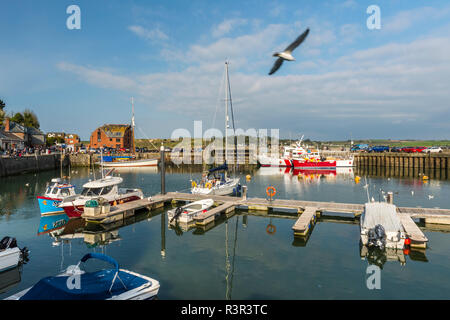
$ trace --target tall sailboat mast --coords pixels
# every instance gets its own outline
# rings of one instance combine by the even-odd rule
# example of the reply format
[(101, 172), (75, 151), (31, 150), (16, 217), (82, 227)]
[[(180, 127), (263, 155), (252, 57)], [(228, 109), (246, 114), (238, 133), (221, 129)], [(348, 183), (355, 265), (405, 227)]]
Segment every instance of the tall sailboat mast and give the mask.
[[(225, 90), (225, 135), (225, 162), (227, 162), (228, 151), (228, 128), (229, 124), (228, 109), (228, 87), (226, 87)], [(225, 62), (226, 72), (226, 86), (228, 86), (228, 61)]]
[(132, 111), (132, 121), (131, 125), (132, 133), (132, 153), (134, 156), (135, 152), (135, 140), (134, 136), (135, 126), (134, 109), (134, 99), (135, 98), (131, 97)]

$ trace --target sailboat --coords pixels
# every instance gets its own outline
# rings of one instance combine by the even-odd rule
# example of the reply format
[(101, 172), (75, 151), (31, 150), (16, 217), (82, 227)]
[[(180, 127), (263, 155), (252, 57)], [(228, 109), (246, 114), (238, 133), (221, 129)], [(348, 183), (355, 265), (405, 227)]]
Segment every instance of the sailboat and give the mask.
[(132, 106), (132, 121), (131, 125), (132, 129), (132, 157), (118, 156), (109, 156), (104, 158), (103, 167), (114, 167), (118, 168), (123, 167), (155, 167), (159, 164), (157, 159), (147, 159), (135, 160), (135, 139), (134, 135), (135, 129), (134, 106), (134, 100), (132, 96), (131, 100)]
[[(195, 194), (210, 195), (221, 195), (238, 194), (240, 190), (239, 178), (231, 178), (227, 176), (228, 170), (227, 160), (228, 152), (228, 130), (229, 126), (228, 103), (230, 103), (231, 110), (233, 113), (232, 105), (230, 84), (228, 70), (228, 63), (226, 60), (225, 65), (226, 84), (227, 88), (225, 91), (225, 161), (223, 165), (209, 170), (204, 173), (201, 180), (198, 183), (191, 179), (191, 193)], [(234, 125), (234, 116), (233, 118), (233, 127)]]

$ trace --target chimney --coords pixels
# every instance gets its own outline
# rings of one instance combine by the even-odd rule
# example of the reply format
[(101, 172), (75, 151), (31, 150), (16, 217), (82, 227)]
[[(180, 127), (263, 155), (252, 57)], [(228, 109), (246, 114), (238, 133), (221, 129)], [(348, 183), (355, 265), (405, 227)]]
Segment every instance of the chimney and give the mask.
[(7, 116), (4, 122), (5, 126), (5, 132), (9, 132), (10, 128), (10, 120)]

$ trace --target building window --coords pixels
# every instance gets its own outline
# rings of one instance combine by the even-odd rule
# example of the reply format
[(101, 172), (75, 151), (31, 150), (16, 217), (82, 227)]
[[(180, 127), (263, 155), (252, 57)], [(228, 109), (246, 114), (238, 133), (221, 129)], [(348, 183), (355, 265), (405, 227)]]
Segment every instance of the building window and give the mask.
[(114, 140), (111, 138), (108, 140), (111, 142)]
[(116, 142), (120, 142), (120, 138), (116, 138)]
[(97, 132), (97, 138), (98, 142), (101, 142), (101, 132), (99, 129)]

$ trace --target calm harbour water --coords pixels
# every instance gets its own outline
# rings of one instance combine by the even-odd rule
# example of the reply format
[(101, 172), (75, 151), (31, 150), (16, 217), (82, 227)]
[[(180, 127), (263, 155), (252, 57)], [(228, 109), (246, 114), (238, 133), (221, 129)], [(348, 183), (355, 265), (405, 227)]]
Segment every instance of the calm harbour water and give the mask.
[[(0, 178), (0, 238), (7, 235), (16, 237), (20, 247), (28, 247), (30, 251), (29, 261), (19, 270), (13, 270), (6, 274), (0, 274), (0, 299), (29, 287), (45, 276), (55, 275), (68, 266), (77, 263), (86, 252), (103, 252), (115, 258), (123, 268), (153, 277), (160, 281), (159, 299), (409, 299), (450, 299), (450, 235), (444, 226), (437, 230), (427, 227), (422, 229), (429, 240), (429, 248), (424, 252), (412, 252), (406, 259), (406, 265), (394, 260), (382, 263), (381, 290), (369, 290), (366, 285), (368, 260), (361, 260), (359, 242), (359, 225), (346, 220), (328, 219), (319, 220), (306, 242), (294, 239), (291, 227), (295, 221), (287, 212), (276, 217), (269, 217), (263, 212), (250, 213), (239, 211), (227, 220), (223, 218), (206, 228), (193, 228), (185, 231), (168, 228), (166, 209), (138, 215), (123, 225), (114, 225), (102, 230), (69, 232), (68, 224), (64, 241), (58, 241), (47, 234), (38, 235), (40, 215), (36, 196), (43, 193), (47, 182), (60, 172), (44, 172), (10, 177)], [(276, 198), (361, 203), (367, 202), (364, 177), (360, 184), (355, 184), (352, 173), (296, 176), (281, 169), (262, 168), (251, 173), (252, 181), (245, 181), (246, 172), (241, 174), (241, 184), (248, 186), (248, 196), (265, 197), (266, 186), (273, 185), (277, 190)], [(395, 205), (450, 208), (450, 180), (430, 180), (427, 184), (418, 178), (390, 178), (372, 177), (368, 180), (370, 195), (378, 200), (380, 189), (394, 192)], [(120, 171), (124, 187), (140, 187), (146, 196), (160, 192), (160, 175), (155, 169)], [(166, 191), (187, 191), (190, 177), (199, 178), (200, 172), (187, 171), (171, 172), (166, 175)], [(71, 182), (77, 186), (77, 192), (92, 175), (87, 168), (72, 169)], [(277, 228), (275, 234), (267, 234), (266, 229), (270, 223)], [(92, 262), (87, 269), (100, 266)]]

